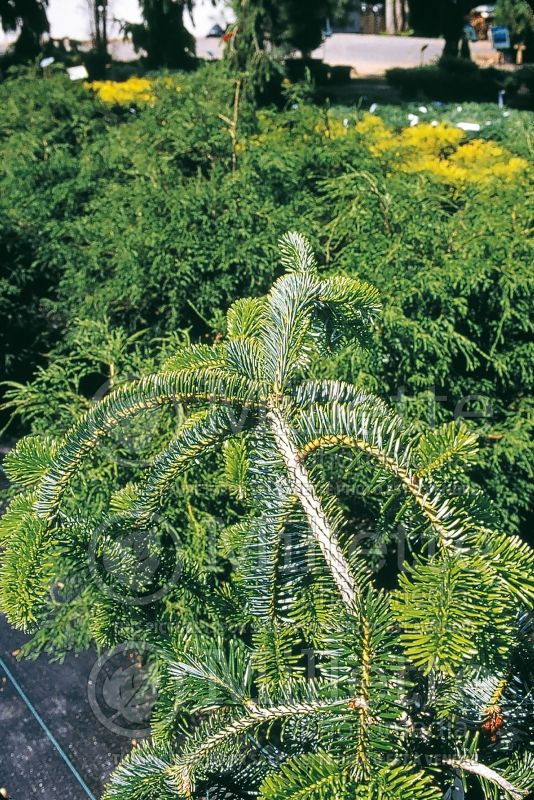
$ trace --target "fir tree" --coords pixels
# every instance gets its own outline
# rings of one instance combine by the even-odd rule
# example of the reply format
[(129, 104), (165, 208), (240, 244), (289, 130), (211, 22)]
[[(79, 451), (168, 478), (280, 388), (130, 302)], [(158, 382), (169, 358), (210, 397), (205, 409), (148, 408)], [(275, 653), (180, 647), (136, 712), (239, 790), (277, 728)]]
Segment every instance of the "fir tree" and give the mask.
[[(39, 624), (58, 558), (82, 575), (94, 597), (94, 634), (107, 646), (143, 634), (159, 652), (159, 704), (154, 715), (152, 739), (134, 748), (112, 777), (105, 800), (164, 800), (174, 798), (209, 798), (439, 800), (459, 779), (470, 790), (477, 781), (486, 799), (525, 797), (533, 785), (532, 643), (533, 553), (520, 539), (493, 528), (491, 511), (484, 497), (467, 482), (463, 468), (476, 451), (476, 438), (462, 425), (451, 424), (417, 433), (380, 400), (354, 385), (309, 376), (314, 352), (329, 353), (353, 340), (365, 345), (380, 310), (376, 289), (355, 278), (321, 275), (307, 240), (290, 233), (280, 243), (285, 272), (264, 298), (239, 300), (229, 309), (225, 341), (185, 348), (171, 357), (164, 370), (118, 388), (85, 414), (59, 442), (37, 437), (23, 439), (7, 460), (6, 471), (21, 489), (3, 518), (2, 604), (12, 623), (26, 630)], [(223, 448), (226, 483), (244, 513), (241, 519), (221, 532), (216, 547), (227, 568), (210, 572), (186, 557), (172, 592), (149, 607), (122, 605), (95, 585), (86, 563), (87, 524), (81, 499), (83, 467), (114, 430), (150, 410), (178, 402), (189, 411), (176, 434), (137, 483), (127, 484), (113, 499), (109, 514), (115, 522), (98, 544), (120, 574), (130, 568), (120, 541), (133, 530), (141, 530), (163, 506), (168, 489), (199, 459)], [(340, 469), (363, 476), (375, 495), (374, 541), (388, 550), (402, 533), (406, 553), (390, 590), (381, 587), (376, 552), (363, 549), (361, 532), (330, 484)], [(167, 623), (154, 629), (154, 618)]]

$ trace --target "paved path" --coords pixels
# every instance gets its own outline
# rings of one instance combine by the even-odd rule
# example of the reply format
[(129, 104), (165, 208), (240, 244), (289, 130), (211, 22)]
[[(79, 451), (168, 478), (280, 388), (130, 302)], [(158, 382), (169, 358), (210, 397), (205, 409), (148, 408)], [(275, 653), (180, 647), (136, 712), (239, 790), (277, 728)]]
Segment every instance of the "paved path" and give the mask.
[[(398, 36), (345, 34), (335, 34), (326, 40), (322, 46), (315, 51), (314, 56), (322, 58), (324, 62), (333, 65), (351, 65), (358, 75), (382, 75), (390, 67), (416, 67), (422, 63), (428, 64), (440, 58), (443, 48), (443, 39)], [(473, 44), (471, 50), (474, 60), (484, 62), (492, 58), (492, 50), (488, 42), (478, 42)]]
[[(410, 67), (419, 66), (422, 60), (426, 65), (439, 58), (443, 49), (443, 39), (400, 36), (349, 34), (332, 34), (312, 55), (331, 65), (347, 65), (352, 67), (356, 76), (383, 75), (390, 67)], [(198, 38), (197, 43), (197, 55), (206, 58), (219, 58), (222, 51), (219, 39)], [(482, 64), (488, 64), (495, 60), (495, 54), (487, 40), (471, 44), (471, 52), (474, 60)]]

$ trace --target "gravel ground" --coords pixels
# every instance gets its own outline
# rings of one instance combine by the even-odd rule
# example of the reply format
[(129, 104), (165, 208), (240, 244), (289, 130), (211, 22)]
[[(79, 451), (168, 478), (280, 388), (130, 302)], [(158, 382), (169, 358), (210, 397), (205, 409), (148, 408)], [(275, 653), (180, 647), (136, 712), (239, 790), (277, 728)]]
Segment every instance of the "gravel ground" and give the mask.
[(90, 708), (87, 691), (89, 675), (97, 658), (93, 650), (77, 656), (68, 656), (62, 664), (50, 663), (42, 656), (36, 662), (18, 661), (10, 654), (25, 641), (24, 635), (10, 629), (4, 618), (0, 616), (0, 654), (7, 667), (89, 790), (85, 791), (16, 690), (0, 664), (0, 788), (7, 790), (10, 800), (60, 800), (85, 800), (89, 797), (99, 798), (106, 779), (118, 761), (131, 747), (129, 738), (115, 735), (99, 722)]

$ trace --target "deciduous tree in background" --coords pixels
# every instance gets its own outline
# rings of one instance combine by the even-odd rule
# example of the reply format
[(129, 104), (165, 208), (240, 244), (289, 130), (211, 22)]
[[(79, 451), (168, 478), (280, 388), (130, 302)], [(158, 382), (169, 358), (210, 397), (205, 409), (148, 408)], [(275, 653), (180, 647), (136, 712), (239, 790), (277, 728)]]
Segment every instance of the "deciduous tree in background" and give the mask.
[(3, 30), (7, 32), (20, 30), (14, 49), (17, 57), (24, 59), (33, 57), (38, 53), (42, 35), (49, 30), (49, 26), (46, 11), (48, 0), (0, 0), (0, 19)]
[(274, 0), (267, 0), (266, 5), (269, 16), (272, 21), (272, 28), (271, 32), (273, 40), (276, 44), (288, 50), (296, 49), (300, 51), (304, 57), (308, 57), (311, 53), (321, 42), (326, 20), (339, 17), (347, 3), (339, 0), (285, 0), (281, 2)]
[(408, 17), (408, 0), (386, 0), (385, 5), (385, 14), (386, 32), (390, 34), (397, 34), (403, 32), (406, 28)]
[(525, 45), (526, 51), (523, 55), (523, 60), (531, 60), (534, 56), (534, 0), (497, 0), (495, 15), (495, 22), (501, 25), (505, 25), (510, 29), (512, 46), (519, 45)]
[(469, 12), (473, 4), (471, 0), (440, 0), (441, 22), (441, 32), (445, 41), (443, 52), (443, 56), (457, 58), (460, 54), (460, 48), (466, 16)]
[(189, 68), (195, 63), (195, 42), (193, 37), (186, 28), (184, 24), (184, 12), (192, 13), (194, 2), (190, 0), (140, 0), (140, 6), (143, 18), (143, 23), (125, 25), (125, 31), (131, 35), (136, 50), (143, 50), (147, 52), (146, 60), (147, 66), (151, 69), (162, 67), (174, 69)]
[(107, 36), (108, 14), (110, 10), (110, 4), (109, 0), (88, 0), (88, 7), (90, 15), (91, 30), (95, 52), (104, 54), (107, 53)]
[(460, 53), (460, 44), (462, 39), (463, 29), (468, 13), (476, 3), (471, 0), (439, 0), (435, 3), (430, 3), (425, 0), (409, 0), (409, 25), (414, 31), (416, 35), (429, 36), (443, 36), (445, 40), (443, 55), (447, 57), (458, 57)]

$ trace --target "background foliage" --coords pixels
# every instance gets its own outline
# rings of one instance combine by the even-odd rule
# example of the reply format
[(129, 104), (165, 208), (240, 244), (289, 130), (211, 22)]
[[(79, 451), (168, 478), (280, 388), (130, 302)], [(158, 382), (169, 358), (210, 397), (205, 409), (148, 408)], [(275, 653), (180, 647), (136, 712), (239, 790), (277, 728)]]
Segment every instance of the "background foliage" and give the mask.
[[(307, 102), (299, 88), (287, 86), (287, 109), (256, 111), (242, 100), (236, 130), (232, 130), (236, 80), (221, 65), (152, 81), (152, 95), (127, 93), (120, 104), (53, 74), (43, 85), (30, 70), (0, 85), (2, 305), (6, 378), (26, 382), (38, 364), (51, 379), (79, 331), (78, 319), (123, 329), (126, 337), (143, 329), (147, 340), (187, 329), (194, 339), (208, 338), (224, 327), (222, 312), (240, 294), (261, 294), (273, 277), (273, 245), (292, 222), (325, 251), (324, 271), (334, 264), (379, 286), (385, 301), (385, 314), (370, 358), (349, 350), (339, 357), (345, 376), (368, 381), (381, 396), (399, 398), (409, 413), (435, 415), (437, 421), (450, 420), (466, 395), (481, 395), (462, 406), (484, 438), (476, 476), (497, 500), (505, 521), (513, 529), (526, 528), (529, 496), (532, 365), (528, 308), (533, 288), (529, 274), (531, 185), (529, 114), (511, 111), (504, 116), (487, 105), (414, 111), (422, 118), (419, 126), (407, 129), (407, 109), (385, 108), (383, 120), (341, 106), (330, 111)], [(84, 346), (89, 354), (85, 376), (76, 376), (76, 388), (88, 398), (100, 387), (104, 359), (99, 355), (100, 339), (90, 348), (85, 331)], [(29, 390), (12, 387), (7, 394), (26, 422), (39, 416), (30, 411)], [(464, 119), (481, 123), (481, 133), (468, 135), (451, 126)], [(330, 365), (317, 363), (316, 370), (327, 374)], [(432, 402), (433, 390), (447, 399)]]
[(148, 68), (166, 67), (171, 68), (188, 68), (194, 64), (195, 42), (193, 37), (186, 28), (184, 24), (184, 12), (192, 13), (193, 4), (191, 0), (145, 0), (140, 3), (143, 22), (135, 24), (129, 23), (124, 26), (125, 33), (131, 34), (133, 43), (136, 51), (144, 50), (146, 54), (145, 61)]

